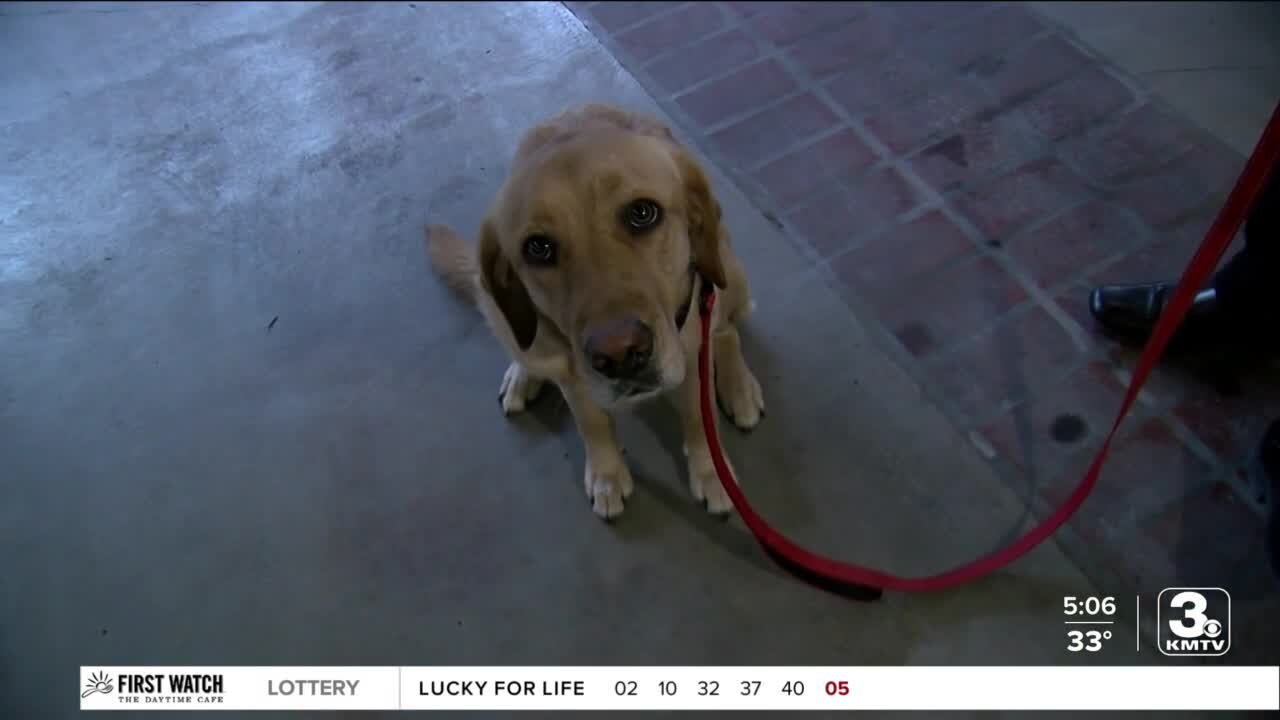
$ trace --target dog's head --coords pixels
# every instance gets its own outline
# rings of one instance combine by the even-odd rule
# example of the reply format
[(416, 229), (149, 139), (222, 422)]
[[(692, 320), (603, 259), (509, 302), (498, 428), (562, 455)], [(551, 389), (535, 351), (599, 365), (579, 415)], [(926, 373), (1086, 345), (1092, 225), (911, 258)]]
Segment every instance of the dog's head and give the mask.
[(662, 126), (638, 127), (614, 120), (562, 127), (545, 126), (523, 143), (512, 172), (480, 229), (481, 282), (503, 313), (520, 348), (529, 349), (540, 331), (554, 332), (567, 344), (576, 375), (586, 381), (596, 401), (607, 407), (642, 399), (682, 383), (687, 362), (678, 329), (697, 309), (693, 294), (695, 269), (705, 279), (723, 288), (725, 281), (719, 250), (720, 208), (697, 161)]

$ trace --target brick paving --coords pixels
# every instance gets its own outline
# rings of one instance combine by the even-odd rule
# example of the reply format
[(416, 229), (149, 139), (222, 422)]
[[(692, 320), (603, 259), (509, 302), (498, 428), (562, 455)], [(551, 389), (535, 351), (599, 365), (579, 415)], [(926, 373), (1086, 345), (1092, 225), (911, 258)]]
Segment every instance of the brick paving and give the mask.
[[(701, 146), (822, 267), (822, 276), (883, 327), (903, 362), (1002, 475), (1042, 511), (1083, 469), (1110, 424), (1137, 352), (1098, 335), (1084, 306), (1088, 288), (1096, 282), (1165, 279), (1179, 273), (1242, 167), (1245, 159), (1153, 99), (1146, 89), (1020, 3), (620, 3), (567, 4)], [(1239, 620), (1280, 610), (1276, 585), (1263, 569), (1262, 513), (1247, 488), (1249, 458), (1267, 421), (1280, 415), (1280, 373), (1263, 362), (1248, 366), (1221, 358), (1169, 362), (1158, 371), (1115, 447), (1099, 489), (1063, 539), (1068, 553), (1105, 586), (1148, 594), (1180, 581), (1248, 589)]]

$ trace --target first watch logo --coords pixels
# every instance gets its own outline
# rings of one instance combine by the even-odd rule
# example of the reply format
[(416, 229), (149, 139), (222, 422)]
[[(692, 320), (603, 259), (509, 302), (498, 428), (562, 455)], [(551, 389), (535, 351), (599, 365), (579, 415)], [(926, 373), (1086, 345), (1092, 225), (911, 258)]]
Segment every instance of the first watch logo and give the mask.
[(1231, 613), (1229, 592), (1220, 588), (1166, 588), (1159, 595), (1157, 601), (1157, 626), (1159, 649), (1166, 656), (1221, 656), (1227, 654), (1231, 644)]
[[(94, 702), (93, 697), (112, 696), (114, 703), (123, 705), (162, 704), (170, 705), (219, 704), (223, 703), (224, 679), (221, 674), (197, 673), (120, 673), (112, 674), (99, 670), (86, 676), (81, 699)], [(107, 700), (96, 700), (99, 704)]]

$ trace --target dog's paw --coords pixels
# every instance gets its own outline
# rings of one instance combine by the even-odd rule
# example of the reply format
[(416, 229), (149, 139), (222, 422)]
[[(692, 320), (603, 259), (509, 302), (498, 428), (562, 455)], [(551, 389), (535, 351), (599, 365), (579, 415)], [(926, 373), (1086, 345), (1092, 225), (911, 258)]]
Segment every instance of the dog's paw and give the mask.
[(597, 472), (588, 458), (586, 462), (584, 477), (584, 486), (587, 497), (591, 502), (593, 512), (602, 519), (611, 520), (621, 514), (624, 508), (625, 500), (631, 496), (634, 490), (634, 481), (625, 463), (617, 463), (616, 469), (605, 472)]
[(747, 432), (756, 427), (765, 414), (763, 394), (760, 384), (752, 372), (740, 358), (717, 368), (716, 378), (717, 396), (722, 410), (736, 427)]
[[(732, 502), (720, 481), (710, 457), (709, 451), (702, 451), (702, 457), (691, 456), (688, 465), (690, 491), (695, 500), (703, 504), (708, 513), (719, 516), (727, 516), (733, 509)], [(689, 454), (686, 446), (685, 453)]]
[(504, 374), (499, 393), (499, 402), (505, 415), (509, 416), (523, 411), (537, 398), (544, 386), (544, 381), (529, 375), (519, 363), (512, 362)]

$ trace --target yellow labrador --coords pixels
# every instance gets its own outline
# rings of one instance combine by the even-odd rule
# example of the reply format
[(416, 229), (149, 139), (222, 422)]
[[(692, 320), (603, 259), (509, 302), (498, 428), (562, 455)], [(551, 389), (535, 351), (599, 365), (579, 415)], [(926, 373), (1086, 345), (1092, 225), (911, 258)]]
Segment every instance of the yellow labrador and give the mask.
[(716, 476), (700, 421), (697, 359), (700, 337), (698, 306), (702, 283), (711, 282), (719, 289), (712, 326), (715, 385), (721, 405), (739, 428), (750, 429), (760, 421), (764, 408), (761, 387), (743, 358), (737, 326), (752, 305), (743, 268), (732, 250), (718, 203), (698, 162), (658, 119), (595, 103), (570, 109), (530, 129), (517, 148), (509, 174), (481, 224), (478, 245), (475, 249), (446, 227), (427, 227), (427, 251), (436, 272), (475, 303), (512, 360), (500, 386), (501, 405), (506, 414), (522, 411), (547, 381), (556, 383), (568, 403), (585, 446), (585, 489), (597, 515), (610, 519), (621, 513), (634, 485), (617, 441), (610, 413), (662, 394), (671, 394), (681, 412), (691, 493), (714, 514), (728, 513), (732, 507)]

